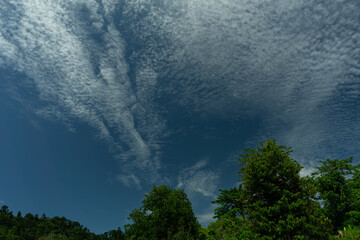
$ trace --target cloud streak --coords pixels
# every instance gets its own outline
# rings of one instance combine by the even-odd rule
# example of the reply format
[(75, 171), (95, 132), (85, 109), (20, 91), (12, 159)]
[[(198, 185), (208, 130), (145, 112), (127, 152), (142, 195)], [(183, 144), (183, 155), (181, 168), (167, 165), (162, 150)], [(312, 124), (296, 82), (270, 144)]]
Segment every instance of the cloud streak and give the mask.
[[(121, 162), (121, 175), (131, 174), (127, 177), (123, 176), (118, 179), (126, 179), (127, 185), (131, 179), (138, 186), (140, 180), (134, 177), (133, 172), (150, 176), (155, 180), (158, 176), (157, 172), (160, 167), (157, 149), (151, 147), (156, 145), (159, 131), (155, 131), (154, 135), (145, 137), (135, 128), (135, 116), (132, 109), (135, 105), (139, 105), (136, 94), (127, 75), (128, 71), (128, 66), (124, 58), (124, 42), (119, 32), (110, 21), (103, 15), (96, 14), (102, 7), (95, 1), (65, 1), (60, 3), (56, 1), (42, 1), (3, 1), (0, 6), (2, 12), (9, 12), (8, 16), (1, 18), (0, 49), (7, 49), (1, 53), (2, 67), (9, 67), (4, 63), (12, 63), (11, 68), (24, 73), (33, 80), (39, 93), (40, 99), (45, 103), (44, 107), (36, 110), (39, 115), (51, 119), (58, 119), (71, 126), (75, 120), (81, 120), (97, 129), (99, 138), (106, 141)], [(102, 42), (96, 42), (93, 36), (102, 38)], [(90, 30), (86, 28), (91, 24)]]
[(188, 195), (190, 199), (195, 197), (198, 195), (205, 197), (216, 198), (215, 192), (218, 188), (217, 185), (219, 178), (219, 174), (208, 170), (203, 170), (208, 164), (206, 160), (201, 160), (191, 167), (182, 170), (178, 178), (178, 183), (177, 188), (183, 189)]
[[(43, 107), (36, 107), (37, 114), (46, 118), (59, 120), (71, 127), (76, 120), (81, 120), (98, 130), (98, 137), (108, 143), (120, 165), (119, 180), (125, 184), (141, 186), (145, 178), (153, 183), (166, 177), (159, 173), (163, 166), (162, 160), (163, 142), (171, 133), (167, 125), (167, 117), (179, 109), (188, 114), (205, 119), (215, 116), (235, 121), (239, 119), (261, 119), (261, 125), (252, 141), (257, 142), (265, 137), (276, 138), (280, 143), (294, 147), (296, 159), (311, 168), (313, 160), (323, 157), (327, 153), (335, 157), (340, 151), (342, 155), (355, 153), (354, 143), (360, 138), (359, 114), (360, 38), (360, 4), (356, 1), (301, 1), (291, 2), (280, 0), (273, 1), (227, 0), (176, 0), (168, 1), (132, 0), (119, 2), (110, 0), (45, 1), (5, 0), (0, 3), (0, 11), (5, 14), (0, 18), (0, 68), (7, 68), (26, 74), (34, 83)], [(204, 169), (200, 163), (181, 172), (176, 181), (191, 194), (213, 197), (213, 187), (219, 175)]]
[(360, 4), (355, 1), (341, 1), (329, 3), (325, 1), (299, 1), (291, 3), (284, 1), (204, 1), (156, 1), (139, 0), (126, 2), (124, 7), (125, 23), (131, 22), (128, 30), (143, 48), (133, 53), (134, 58), (151, 59), (146, 65), (158, 70), (159, 94), (168, 97), (171, 106), (179, 106), (195, 115), (210, 116), (224, 116), (229, 119), (244, 116), (262, 119), (262, 128), (258, 129), (256, 142), (266, 137), (277, 139), (282, 143), (293, 147), (301, 163), (309, 165), (312, 161), (323, 158), (325, 154), (338, 155), (354, 154), (353, 142), (360, 137), (359, 126), (359, 107), (355, 104), (359, 99), (359, 44), (360, 34), (359, 17)]

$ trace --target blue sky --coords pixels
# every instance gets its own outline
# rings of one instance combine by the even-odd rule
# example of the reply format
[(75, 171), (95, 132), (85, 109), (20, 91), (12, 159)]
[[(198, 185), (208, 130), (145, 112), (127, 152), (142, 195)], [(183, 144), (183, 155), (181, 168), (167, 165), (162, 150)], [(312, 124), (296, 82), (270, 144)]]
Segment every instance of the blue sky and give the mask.
[(360, 4), (357, 0), (350, 1), (301, 0), (297, 1), (235, 0), (122, 0), (63, 0), (2, 0), (0, 5), (0, 161), (2, 172), (0, 176), (0, 202), (9, 206), (11, 210), (61, 216), (77, 221), (97, 233), (123, 226), (129, 213), (138, 206), (151, 185), (167, 184), (172, 187), (184, 189), (193, 203), (194, 210), (200, 222), (205, 226), (211, 219), (214, 207), (209, 203), (215, 199), (219, 188), (228, 188), (237, 184), (237, 158), (244, 148), (256, 146), (267, 138), (294, 149), (292, 157), (305, 167), (302, 174), (308, 174), (324, 159), (353, 157), (359, 162), (360, 116)]

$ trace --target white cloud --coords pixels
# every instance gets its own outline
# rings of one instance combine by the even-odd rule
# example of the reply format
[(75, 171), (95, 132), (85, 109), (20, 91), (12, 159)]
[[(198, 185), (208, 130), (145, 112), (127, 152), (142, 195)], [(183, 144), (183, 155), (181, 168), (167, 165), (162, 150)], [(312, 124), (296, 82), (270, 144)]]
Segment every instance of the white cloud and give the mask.
[(140, 182), (141, 183), (140, 179), (133, 174), (126, 175), (122, 174), (122, 175), (117, 176), (117, 179), (126, 186), (130, 187), (135, 185), (138, 189), (142, 189), (141, 188)]
[(202, 226), (207, 227), (207, 226), (209, 223), (214, 221), (214, 213), (212, 209), (212, 212), (202, 214), (198, 214), (196, 215), (199, 222)]
[(181, 105), (194, 114), (206, 116), (216, 115), (229, 117), (246, 116), (264, 119), (255, 142), (262, 141), (263, 137), (276, 138), (281, 143), (294, 148), (302, 164), (311, 166), (311, 162), (329, 156), (355, 154), (354, 144), (360, 136), (359, 113), (357, 103), (360, 98), (359, 91), (359, 80), (360, 64), (358, 60), (360, 49), (356, 39), (360, 39), (360, 26), (358, 20), (359, 6), (356, 1), (341, 2), (311, 1), (286, 2), (282, 1), (234, 1), (230, 0), (216, 1), (203, 0), (197, 1), (175, 1), (159, 4), (144, 0), (126, 2), (125, 14), (136, 28), (133, 32), (140, 40), (144, 47), (135, 54), (147, 60), (147, 67), (157, 68), (157, 72), (167, 72), (168, 77), (159, 91), (171, 95), (174, 105)]
[[(137, 96), (132, 87), (128, 74), (128, 66), (124, 57), (125, 46), (120, 32), (114, 27), (113, 23), (108, 23), (106, 31), (102, 30), (105, 16), (100, 15), (99, 4), (95, 1), (44, 1), (40, 0), (30, 1), (14, 1), (10, 0), (0, 3), (0, 11), (9, 13), (0, 18), (0, 36), (1, 62), (1, 67), (8, 67), (10, 61), (13, 69), (24, 73), (33, 80), (45, 107), (35, 110), (39, 115), (46, 118), (60, 120), (71, 127), (74, 120), (80, 120), (92, 126), (98, 130), (98, 137), (107, 142), (114, 153), (121, 152), (121, 164), (120, 175), (124, 175), (122, 182), (127, 183), (131, 181), (139, 186), (142, 176), (150, 176), (152, 180), (158, 178), (160, 165), (159, 139), (165, 126), (157, 115), (153, 113), (153, 120), (146, 118), (148, 122), (142, 123), (145, 112), (133, 112), (133, 105), (141, 106), (142, 102), (137, 100)], [(91, 37), (93, 32), (102, 36), (103, 42), (97, 42)], [(81, 18), (83, 8), (89, 9), (89, 19)], [(147, 125), (138, 130), (135, 125)], [(107, 16), (110, 14), (111, 8), (106, 8)], [(88, 25), (89, 21), (92, 25), (90, 31)], [(131, 177), (127, 177), (130, 171)]]
[(305, 168), (301, 169), (300, 174), (301, 177), (310, 176), (311, 176), (312, 173), (316, 171), (316, 169), (311, 167), (303, 167)]
[(218, 189), (217, 184), (219, 178), (219, 174), (209, 170), (203, 170), (207, 165), (207, 160), (200, 160), (193, 166), (182, 170), (179, 175), (177, 188), (183, 189), (188, 195), (190, 199), (194, 197), (199, 194), (205, 197), (216, 198), (215, 191)]
[[(13, 68), (28, 75), (35, 83), (41, 99), (48, 104), (46, 108), (37, 110), (41, 116), (58, 119), (69, 125), (77, 118), (98, 129), (100, 138), (108, 142), (115, 151), (122, 164), (120, 175), (134, 182), (142, 181), (143, 176), (151, 176), (151, 182), (160, 178), (162, 139), (169, 134), (156, 101), (158, 96), (169, 96), (168, 105), (185, 109), (191, 114), (207, 117), (214, 115), (229, 118), (249, 117), (263, 120), (255, 142), (262, 141), (263, 137), (276, 138), (278, 142), (294, 148), (295, 158), (312, 168), (311, 162), (328, 154), (339, 158), (339, 152), (344, 155), (356, 152), (354, 144), (360, 137), (358, 102), (360, 98), (359, 85), (360, 26), (358, 20), (359, 6), (357, 2), (296, 1), (202, 0), (151, 1), (147, 0), (124, 1), (121, 15), (115, 1), (103, 0), (104, 10), (95, 0), (83, 1), (41, 1), (9, 0), (0, 2), (0, 11), (5, 14), (0, 19), (0, 66)], [(203, 178), (216, 182), (216, 174), (200, 168), (191, 174), (178, 178), (180, 183), (191, 191), (211, 196), (211, 188)], [(125, 58), (126, 46), (132, 46), (136, 39), (136, 46), (128, 59), (134, 67), (135, 83), (128, 77), (129, 67)], [(88, 8), (88, 23), (80, 17), (82, 8)], [(104, 41), (100, 44), (95, 41), (91, 34), (98, 34)], [(113, 19), (115, 15), (124, 17), (120, 22)], [(138, 179), (126, 177), (130, 173)], [(130, 35), (133, 39), (125, 42)]]
[(17, 55), (17, 51), (16, 46), (15, 46), (6, 40), (3, 36), (1, 32), (0, 33), (0, 53), (1, 51), (0, 60), (0, 66), (12, 65), (11, 64), (11, 63), (6, 61), (12, 59), (16, 59)]
[(204, 210), (200, 213), (197, 213), (196, 216), (199, 222), (203, 227), (207, 227), (209, 224), (210, 223), (216, 221), (213, 217), (214, 217), (215, 209), (219, 206), (216, 204), (211, 204), (208, 208)]

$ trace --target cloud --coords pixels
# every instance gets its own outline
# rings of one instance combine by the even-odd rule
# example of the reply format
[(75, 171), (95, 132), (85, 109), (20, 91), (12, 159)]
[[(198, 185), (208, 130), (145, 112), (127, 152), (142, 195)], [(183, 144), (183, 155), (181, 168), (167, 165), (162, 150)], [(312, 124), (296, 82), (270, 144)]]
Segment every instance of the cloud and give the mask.
[(278, 139), (280, 143), (293, 147), (302, 164), (308, 165), (328, 154), (332, 156), (354, 154), (354, 143), (360, 136), (358, 117), (360, 113), (358, 109), (360, 65), (358, 59), (360, 52), (358, 41), (360, 37), (360, 26), (358, 22), (360, 6), (356, 1), (339, 2), (315, 1), (299, 1), (295, 2), (275, 1), (210, 1), (206, 0), (194, 1), (165, 1), (153, 2), (145, 0), (125, 2), (124, 14), (129, 31), (142, 47), (133, 53), (134, 58), (146, 59), (146, 66), (155, 69), (158, 74), (158, 81), (161, 85), (158, 93), (169, 97), (170, 106), (180, 106), (195, 115), (200, 115), (206, 118), (210, 116), (224, 116), (228, 119), (242, 117), (261, 119), (262, 125), (253, 141), (262, 141), (265, 137)]
[(188, 195), (190, 199), (196, 197), (194, 196), (200, 195), (204, 197), (217, 198), (214, 192), (218, 189), (217, 184), (219, 178), (219, 174), (209, 170), (203, 170), (207, 165), (207, 160), (200, 160), (193, 166), (182, 170), (179, 175), (177, 188), (183, 189)]
[[(132, 23), (130, 31), (144, 47), (133, 54), (149, 60), (147, 64), (157, 69), (162, 87), (159, 92), (170, 95), (173, 104), (182, 106), (194, 114), (209, 115), (223, 115), (233, 117), (246, 114), (264, 119), (263, 128), (259, 130), (259, 135), (271, 136), (295, 147), (302, 154), (321, 155), (330, 150), (338, 151), (353, 145), (350, 143), (360, 136), (359, 123), (352, 120), (359, 117), (359, 106), (348, 107), (347, 101), (356, 102), (359, 98), (358, 85), (360, 65), (358, 60), (360, 49), (356, 39), (360, 37), (358, 20), (360, 7), (356, 1), (329, 3), (325, 1), (301, 1), (293, 2), (275, 1), (271, 2), (261, 1), (173, 1), (156, 3), (144, 0), (126, 2), (125, 13)], [(351, 135), (343, 126), (349, 126), (355, 130)], [(348, 89), (346, 95), (341, 93), (343, 87)], [(161, 72), (166, 73), (166, 78), (161, 79)], [(350, 109), (346, 112), (340, 110), (344, 107)], [(342, 144), (340, 139), (346, 139), (346, 144)], [(317, 153), (318, 148), (325, 150)], [(342, 101), (338, 101), (341, 95)]]
[[(60, 120), (70, 127), (78, 119), (98, 129), (98, 137), (108, 143), (121, 167), (118, 179), (127, 184), (141, 185), (145, 178), (154, 182), (164, 177), (159, 173), (163, 165), (161, 159), (164, 140), (171, 132), (168, 128), (166, 120), (171, 113), (179, 109), (191, 116), (205, 119), (215, 116), (230, 120), (243, 119), (258, 119), (261, 123), (255, 137), (249, 141), (261, 142), (265, 137), (277, 139), (279, 143), (294, 147), (294, 158), (311, 168), (312, 162), (328, 154), (337, 158), (357, 152), (353, 143), (360, 139), (359, 106), (360, 48), (358, 42), (360, 35), (359, 15), (360, 7), (357, 1), (335, 2), (319, 0), (289, 2), (280, 0), (273, 1), (225, 0), (121, 1), (43, 1), (7, 0), (0, 3), (0, 11), (5, 14), (0, 17), (0, 66), (24, 73), (32, 80), (42, 101), (42, 107), (36, 107), (37, 114), (46, 118)], [(202, 179), (216, 182), (217, 174), (194, 167), (192, 174), (180, 173), (179, 184), (193, 194), (198, 193), (205, 196), (212, 196), (212, 185)]]
[(128, 174), (130, 175), (121, 175), (117, 176), (117, 179), (121, 182), (126, 186), (130, 187), (134, 185), (135, 184), (138, 189), (142, 189), (141, 188), (140, 182), (141, 183), (140, 179), (133, 174)]
[(202, 226), (207, 227), (207, 226), (209, 223), (214, 221), (214, 213), (212, 209), (211, 212), (202, 214), (198, 214), (196, 215), (199, 222)]
[(312, 173), (316, 171), (316, 169), (311, 167), (303, 167), (305, 168), (301, 169), (300, 174), (301, 177), (310, 176), (311, 176)]
[[(92, 126), (98, 130), (98, 137), (107, 142), (121, 164), (119, 179), (127, 179), (127, 183), (133, 181), (135, 185), (139, 185), (142, 177), (135, 177), (134, 172), (141, 176), (151, 176), (151, 180), (157, 179), (160, 162), (159, 139), (165, 127), (158, 115), (153, 112), (151, 119), (143, 117), (148, 111), (134, 111), (134, 105), (138, 109), (144, 109), (128, 76), (129, 67), (125, 60), (125, 43), (120, 32), (116, 29), (110, 15), (114, 14), (109, 6), (115, 2), (106, 1), (103, 15), (100, 4), (96, 1), (35, 1), (8, 1), (0, 3), (0, 11), (8, 13), (0, 18), (1, 33), (0, 40), (1, 58), (1, 67), (10, 67), (14, 70), (24, 73), (33, 81), (43, 104), (41, 108), (34, 107), (38, 115), (48, 119), (55, 119), (63, 122), (71, 128), (74, 122), (80, 120)], [(139, 130), (135, 125), (145, 125)], [(95, 37), (102, 38), (101, 42), (97, 41)], [(126, 177), (130, 171), (132, 177)]]
[(207, 227), (209, 224), (210, 223), (215, 221), (214, 217), (215, 209), (219, 206), (216, 204), (211, 204), (211, 205), (200, 213), (196, 214), (196, 216), (199, 222), (203, 227)]

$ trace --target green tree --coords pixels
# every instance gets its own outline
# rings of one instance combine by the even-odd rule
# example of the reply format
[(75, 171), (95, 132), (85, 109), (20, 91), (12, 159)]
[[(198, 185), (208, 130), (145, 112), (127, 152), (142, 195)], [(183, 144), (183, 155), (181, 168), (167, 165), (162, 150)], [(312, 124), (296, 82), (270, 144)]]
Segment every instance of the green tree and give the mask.
[(108, 236), (96, 235), (92, 233), (86, 228), (85, 228), (78, 223), (69, 220), (64, 217), (59, 217), (49, 218), (44, 215), (40, 219), (37, 214), (33, 215), (29, 213), (22, 217), (20, 213), (15, 217), (11, 211), (10, 212), (7, 206), (3, 206), (0, 210), (0, 239), (24, 240), (45, 239), (57, 239), (86, 240), (118, 239), (119, 230), (115, 231), (113, 235)]
[(246, 210), (249, 220), (249, 226), (252, 231), (260, 235), (264, 239), (327, 239), (329, 234), (328, 228), (329, 222), (320, 212), (319, 204), (313, 200), (316, 194), (314, 182), (309, 177), (301, 178), (299, 173), (302, 168), (297, 162), (290, 157), (291, 149), (284, 146), (277, 145), (275, 141), (268, 140), (257, 149), (245, 149), (246, 153), (241, 156), (240, 163), (243, 165), (239, 172), (244, 188), (244, 197), (246, 200)]
[(354, 166), (352, 163), (353, 158), (340, 160), (336, 159), (332, 160), (328, 159), (324, 161), (320, 161), (322, 164), (312, 176), (316, 176), (316, 181), (320, 199), (322, 200), (324, 213), (332, 222), (335, 231), (344, 227), (344, 226), (349, 224), (354, 225), (358, 225), (360, 222), (360, 182), (359, 165)]
[(125, 239), (125, 235), (124, 234), (119, 227), (117, 230), (113, 230), (106, 232), (105, 233), (100, 235), (100, 238), (103, 239), (119, 240), (123, 240)]
[(227, 240), (250, 239), (256, 239), (256, 236), (250, 232), (246, 223), (247, 218), (246, 209), (246, 205), (247, 201), (245, 197), (243, 186), (241, 183), (239, 187), (235, 187), (228, 190), (220, 189), (220, 193), (216, 200), (211, 203), (219, 205), (215, 210), (214, 218), (216, 218), (216, 221), (209, 224), (208, 229), (208, 240)]
[(207, 240), (229, 240), (250, 239), (256, 239), (256, 238), (246, 226), (244, 223), (244, 218), (238, 217), (233, 217), (229, 215), (224, 215), (217, 217), (217, 221), (209, 223), (208, 230), (207, 234), (208, 236)]
[(350, 197), (350, 211), (346, 213), (347, 219), (344, 224), (346, 226), (350, 225), (353, 226), (360, 226), (360, 176), (359, 165), (356, 165), (354, 169), (353, 176), (352, 174), (352, 179), (349, 179), (349, 184), (351, 196)]
[(48, 235), (49, 236), (39, 238), (39, 240), (69, 240), (69, 238), (64, 235), (60, 234), (52, 234)]
[[(298, 174), (302, 168), (296, 161), (290, 158), (291, 149), (283, 146), (278, 146), (274, 140), (268, 140), (255, 149), (246, 149), (239, 160), (241, 164), (239, 174), (242, 186), (238, 190), (222, 191), (216, 202), (222, 204), (217, 210), (217, 215), (222, 215), (226, 216), (229, 212), (233, 216), (235, 210), (244, 221), (241, 221), (243, 232), (243, 236), (238, 236), (239, 239), (328, 239), (329, 231), (330, 221), (321, 214), (319, 204), (313, 200), (316, 194), (315, 183), (308, 177), (303, 178)], [(227, 205), (223, 203), (230, 203)]]
[(240, 217), (245, 218), (245, 214), (244, 210), (245, 210), (246, 199), (244, 199), (243, 188), (242, 184), (240, 184), (237, 188), (235, 187), (228, 190), (219, 189), (220, 193), (216, 200), (211, 202), (214, 204), (218, 204), (220, 206), (215, 209), (215, 218), (220, 218), (220, 217), (225, 215), (231, 217)]
[(191, 204), (183, 190), (175, 190), (164, 185), (158, 187), (154, 186), (149, 194), (146, 194), (141, 207), (132, 211), (128, 219), (132, 221), (132, 224), (125, 225), (126, 235), (128, 239), (145, 240), (155, 240), (178, 239), (199, 239), (201, 226), (197, 221), (192, 209)]

